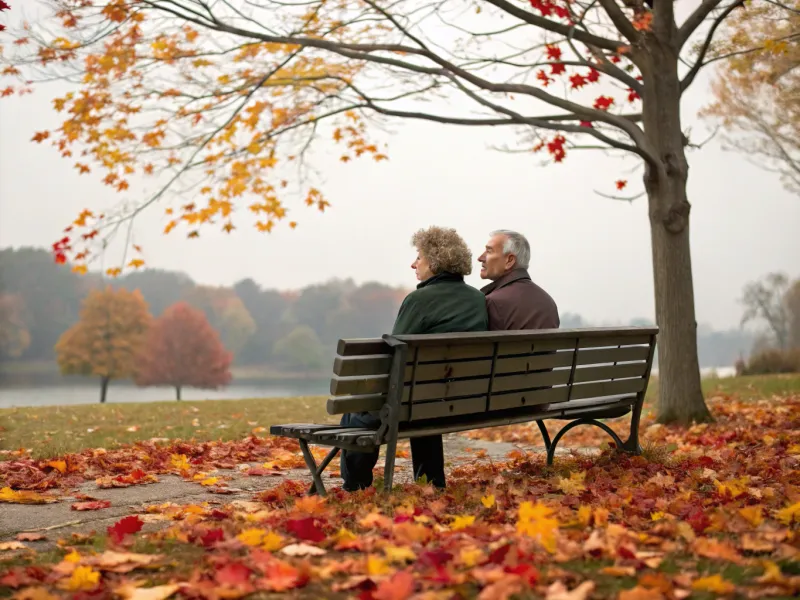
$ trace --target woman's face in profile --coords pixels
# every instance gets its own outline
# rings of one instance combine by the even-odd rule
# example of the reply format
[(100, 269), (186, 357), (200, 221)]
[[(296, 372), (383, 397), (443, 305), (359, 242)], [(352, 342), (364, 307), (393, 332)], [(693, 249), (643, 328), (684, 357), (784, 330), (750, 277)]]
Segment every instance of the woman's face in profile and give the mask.
[(424, 281), (433, 276), (428, 260), (424, 256), (423, 254), (418, 252), (417, 256), (411, 266), (416, 272), (416, 276), (419, 281)]

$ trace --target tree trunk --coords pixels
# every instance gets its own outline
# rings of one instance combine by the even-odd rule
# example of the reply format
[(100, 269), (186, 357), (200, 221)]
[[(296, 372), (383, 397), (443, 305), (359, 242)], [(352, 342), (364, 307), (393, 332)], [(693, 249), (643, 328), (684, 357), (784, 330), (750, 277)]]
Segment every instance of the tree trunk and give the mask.
[(110, 377), (101, 377), (101, 386), (100, 399), (100, 403), (106, 403), (107, 392), (110, 380)]
[(181, 386), (176, 386), (176, 400), (179, 401), (181, 400)]
[(658, 159), (656, 164), (647, 163), (644, 180), (648, 196), (654, 280), (656, 319), (660, 330), (658, 338), (659, 422), (684, 424), (711, 419), (702, 392), (697, 346), (696, 322), (690, 249), (689, 223), (690, 205), (687, 198), (688, 165), (685, 154), (686, 140), (681, 128), (680, 107), (681, 92), (678, 74), (678, 41), (674, 18), (665, 15), (646, 36), (644, 52), (641, 56), (644, 79), (643, 120), (648, 149)]

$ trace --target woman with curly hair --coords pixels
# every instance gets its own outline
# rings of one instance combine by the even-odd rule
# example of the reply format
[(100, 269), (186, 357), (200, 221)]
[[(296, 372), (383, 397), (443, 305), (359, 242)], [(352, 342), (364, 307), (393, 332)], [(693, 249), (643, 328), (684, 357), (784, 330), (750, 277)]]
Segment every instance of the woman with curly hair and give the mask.
[[(472, 272), (472, 255), (467, 245), (454, 229), (433, 226), (416, 232), (412, 237), (412, 245), (417, 249), (417, 255), (411, 266), (419, 282), (417, 289), (409, 294), (402, 303), (391, 335), (427, 334), (456, 332), (485, 331), (489, 328), (485, 297), (482, 293), (464, 282), (464, 277)], [(440, 488), (445, 488), (444, 458), (441, 434), (410, 439), (414, 480), (425, 476), (428, 482)], [(377, 450), (366, 453), (342, 451), (341, 470), (345, 490), (352, 491), (372, 486), (373, 473), (379, 454)], [(341, 424), (345, 426), (366, 427), (378, 427), (381, 421), (375, 413), (351, 413), (343, 416)]]

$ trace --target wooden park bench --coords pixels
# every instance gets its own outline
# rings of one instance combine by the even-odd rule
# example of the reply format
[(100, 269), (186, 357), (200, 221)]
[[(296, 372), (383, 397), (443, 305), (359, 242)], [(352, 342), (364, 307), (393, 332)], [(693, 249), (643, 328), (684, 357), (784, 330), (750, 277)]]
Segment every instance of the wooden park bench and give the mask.
[[(397, 440), (536, 421), (544, 439), (548, 465), (552, 463), (556, 446), (566, 432), (579, 425), (590, 424), (607, 431), (619, 449), (636, 454), (641, 452), (638, 437), (639, 422), (656, 345), (657, 328), (610, 328), (509, 331), (396, 336), (384, 335), (382, 339), (339, 340), (326, 412), (333, 415), (374, 410), (380, 417), (380, 426), (376, 429), (319, 424), (288, 424), (271, 426), (270, 434), (298, 439), (314, 482), (309, 493), (326, 493), (320, 476), (340, 450), (367, 451), (386, 444), (384, 490), (392, 490)], [(630, 434), (624, 442), (602, 419), (620, 418), (632, 412)], [(571, 420), (551, 440), (543, 421), (549, 419)], [(333, 447), (322, 462), (317, 466), (308, 443)]]

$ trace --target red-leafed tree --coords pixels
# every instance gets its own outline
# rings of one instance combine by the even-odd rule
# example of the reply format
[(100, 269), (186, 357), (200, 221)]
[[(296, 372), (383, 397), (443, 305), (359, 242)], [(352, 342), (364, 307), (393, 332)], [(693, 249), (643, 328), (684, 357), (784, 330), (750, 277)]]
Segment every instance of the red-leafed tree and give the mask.
[[(53, 247), (60, 261), (85, 259), (88, 242), (103, 247), (121, 224), (156, 203), (196, 191), (191, 202), (166, 206), (168, 231), (184, 227), (193, 238), (206, 223), (230, 232), (241, 214), (252, 214), (258, 229), (267, 232), (288, 213), (284, 202), (293, 195), (323, 210), (329, 203), (310, 180), (284, 176), (323, 135), (341, 148), (342, 163), (361, 157), (386, 159), (375, 139), (374, 119), (420, 120), (453, 126), (501, 128), (516, 132), (524, 150), (540, 152), (558, 164), (576, 149), (599, 148), (635, 159), (643, 168), (642, 186), (648, 200), (657, 322), (659, 326), (659, 421), (685, 423), (710, 418), (701, 390), (690, 248), (687, 147), (691, 144), (681, 122), (681, 99), (704, 66), (722, 57), (708, 55), (718, 28), (744, 0), (394, 0), (225, 0), (41, 0), (53, 8), (52, 15), (19, 33), (5, 73), (18, 78), (10, 93), (28, 91), (28, 81), (61, 77), (78, 83), (79, 89), (53, 101), (65, 118), (59, 130), (35, 132), (34, 141), (50, 140), (81, 174), (97, 170), (107, 185), (124, 192), (134, 174), (159, 178), (155, 193), (101, 215), (83, 211), (68, 234)], [(634, 187), (610, 177), (606, 188), (614, 195)]]
[(137, 369), (134, 379), (138, 386), (168, 385), (176, 388), (176, 399), (181, 401), (181, 391), (184, 386), (205, 389), (215, 389), (230, 382), (231, 378), (230, 367), (233, 355), (225, 349), (216, 331), (212, 328), (202, 311), (193, 308), (183, 301), (167, 308), (161, 317), (156, 319), (149, 331), (143, 350), (140, 355)]

